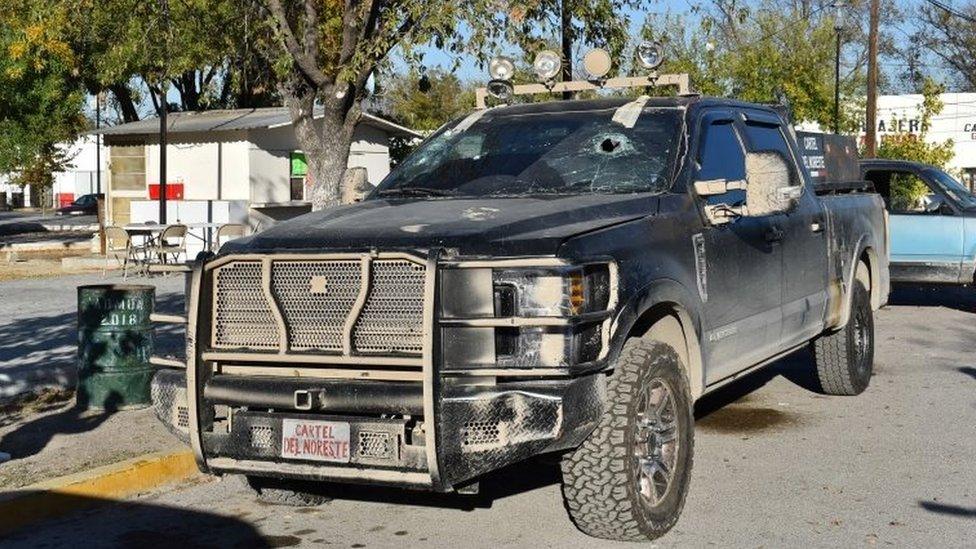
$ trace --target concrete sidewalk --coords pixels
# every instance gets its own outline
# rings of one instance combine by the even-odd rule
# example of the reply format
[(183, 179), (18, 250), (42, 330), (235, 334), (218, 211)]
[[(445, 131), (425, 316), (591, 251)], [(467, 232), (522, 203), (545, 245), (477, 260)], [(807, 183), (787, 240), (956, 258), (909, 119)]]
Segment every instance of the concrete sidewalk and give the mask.
[(11, 460), (0, 465), (0, 493), (11, 491), (55, 478), (157, 452), (174, 452), (188, 449), (158, 421), (151, 408), (111, 412), (94, 410), (84, 411), (77, 408), (72, 400), (56, 400), (57, 396), (65, 393), (49, 393), (55, 401), (0, 414), (0, 451), (11, 454)]
[[(110, 273), (106, 278), (98, 275), (78, 275), (47, 278), (0, 281), (0, 402), (16, 395), (46, 388), (73, 389), (76, 382), (77, 316), (77, 285), (123, 283), (121, 273)], [(179, 276), (149, 278), (131, 277), (124, 283), (132, 284), (148, 284), (156, 286), (156, 311), (180, 315), (183, 310), (184, 277)], [(156, 355), (174, 354), (182, 356), (183, 340), (182, 326), (169, 325), (156, 328)]]

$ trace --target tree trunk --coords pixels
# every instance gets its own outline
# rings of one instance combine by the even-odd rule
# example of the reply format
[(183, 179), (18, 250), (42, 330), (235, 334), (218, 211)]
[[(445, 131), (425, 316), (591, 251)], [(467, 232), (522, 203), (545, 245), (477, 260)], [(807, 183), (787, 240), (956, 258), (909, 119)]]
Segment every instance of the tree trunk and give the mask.
[[(340, 186), (347, 165), (353, 131), (359, 114), (346, 102), (341, 101), (325, 105), (320, 119), (314, 118), (315, 91), (304, 82), (296, 85), (281, 86), (280, 90), (291, 116), (297, 141), (305, 155), (308, 168), (307, 176), (311, 181), (311, 199), (313, 211), (338, 206), (341, 200)], [(322, 95), (334, 97), (331, 89)]]
[(108, 87), (113, 94), (119, 106), (124, 123), (139, 121), (139, 116), (130, 88), (125, 84), (116, 84)]

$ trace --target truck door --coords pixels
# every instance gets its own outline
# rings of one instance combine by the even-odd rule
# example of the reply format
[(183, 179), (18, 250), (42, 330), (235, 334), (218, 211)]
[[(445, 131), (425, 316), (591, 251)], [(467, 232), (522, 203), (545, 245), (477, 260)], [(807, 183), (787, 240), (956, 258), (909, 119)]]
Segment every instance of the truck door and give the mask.
[[(892, 280), (908, 282), (958, 282), (962, 263), (965, 240), (964, 218), (955, 214), (950, 207), (932, 209), (927, 205), (933, 196), (942, 197), (931, 183), (920, 174), (912, 170), (886, 169), (867, 169), (865, 178), (872, 181), (888, 207), (890, 215), (890, 268)], [(919, 189), (926, 189), (928, 195), (919, 198)]]
[[(707, 283), (707, 298), (704, 305), (704, 328), (703, 347), (707, 369), (705, 375), (707, 384), (719, 381), (770, 356), (778, 341), (781, 319), (782, 248), (779, 244), (773, 216), (765, 217), (743, 217), (724, 225), (706, 225), (702, 235)], [(745, 159), (742, 141), (731, 112), (721, 111), (704, 115), (697, 151), (697, 180), (725, 179), (729, 181), (745, 180)], [(737, 205), (745, 202), (745, 190), (731, 190), (724, 194), (699, 198), (706, 203)]]
[(826, 225), (822, 203), (812, 190), (793, 150), (789, 145), (780, 119), (768, 113), (746, 111), (744, 131), (749, 151), (776, 150), (792, 161), (790, 166), (794, 173), (795, 180), (804, 182), (804, 191), (796, 208), (783, 214), (774, 216), (773, 224), (783, 231), (782, 250), (783, 271), (782, 284), (782, 330), (778, 337), (778, 350), (784, 350), (810, 339), (822, 330), (828, 283)]

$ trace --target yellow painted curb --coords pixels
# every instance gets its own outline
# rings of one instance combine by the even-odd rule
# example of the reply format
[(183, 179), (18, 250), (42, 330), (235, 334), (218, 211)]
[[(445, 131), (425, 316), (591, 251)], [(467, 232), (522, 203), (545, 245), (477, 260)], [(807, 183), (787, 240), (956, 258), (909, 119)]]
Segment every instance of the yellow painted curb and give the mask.
[(38, 521), (142, 492), (167, 484), (191, 478), (199, 473), (192, 453), (187, 450), (171, 453), (163, 452), (145, 455), (121, 462), (35, 484), (6, 494), (0, 494), (0, 534), (7, 533)]

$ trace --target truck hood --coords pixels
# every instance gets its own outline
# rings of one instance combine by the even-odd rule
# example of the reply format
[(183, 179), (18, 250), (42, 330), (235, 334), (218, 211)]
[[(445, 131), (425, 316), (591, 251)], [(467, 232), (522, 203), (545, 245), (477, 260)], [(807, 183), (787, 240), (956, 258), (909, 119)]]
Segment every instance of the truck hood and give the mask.
[(656, 213), (658, 205), (657, 196), (642, 195), (581, 195), (542, 197), (447, 199), (378, 199), (303, 215), (281, 223), (253, 236), (232, 241), (222, 247), (221, 253), (272, 253), (286, 251), (393, 249), (424, 249), (434, 247), (455, 248), (461, 255), (482, 255), (503, 256), (555, 254), (560, 244), (570, 237)]

